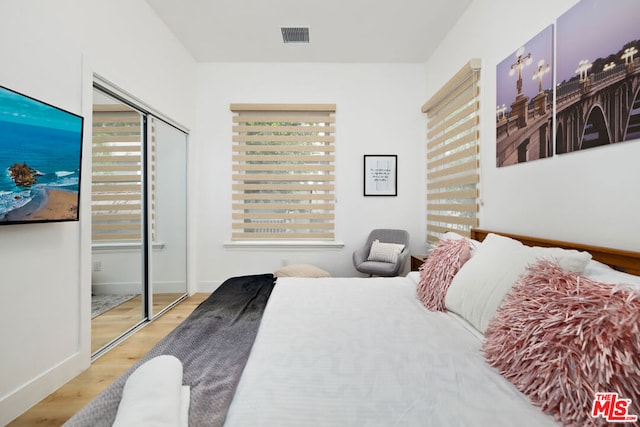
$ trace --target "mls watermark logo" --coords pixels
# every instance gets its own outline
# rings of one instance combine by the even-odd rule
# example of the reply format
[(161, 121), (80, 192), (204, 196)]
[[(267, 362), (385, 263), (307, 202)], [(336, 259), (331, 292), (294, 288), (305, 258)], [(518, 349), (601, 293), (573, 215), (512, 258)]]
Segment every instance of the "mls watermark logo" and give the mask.
[(618, 393), (612, 392), (607, 393), (596, 393), (593, 403), (591, 414), (592, 418), (597, 418), (601, 416), (608, 422), (617, 422), (622, 423), (635, 422), (639, 419), (637, 415), (632, 415), (628, 413), (629, 407), (632, 404), (631, 399), (618, 398)]

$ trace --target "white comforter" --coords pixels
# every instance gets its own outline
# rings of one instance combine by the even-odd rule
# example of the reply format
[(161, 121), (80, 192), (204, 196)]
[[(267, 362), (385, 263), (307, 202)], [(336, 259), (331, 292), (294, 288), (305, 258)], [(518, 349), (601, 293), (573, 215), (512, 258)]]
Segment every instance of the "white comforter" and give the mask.
[(461, 319), (450, 313), (428, 312), (415, 297), (416, 278), (344, 278), (318, 279), (280, 278), (270, 298), (254, 345), (229, 411), (225, 426), (385, 426), (556, 426), (555, 421), (530, 404), (527, 399), (485, 362), (480, 350), (482, 337)]

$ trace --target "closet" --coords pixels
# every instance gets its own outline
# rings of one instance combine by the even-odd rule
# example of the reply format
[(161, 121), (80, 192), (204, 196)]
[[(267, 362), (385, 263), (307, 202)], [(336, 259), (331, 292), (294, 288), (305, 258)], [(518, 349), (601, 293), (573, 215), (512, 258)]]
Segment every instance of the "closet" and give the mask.
[(144, 323), (152, 319), (185, 297), (187, 293), (187, 132), (148, 108), (142, 103), (104, 82), (95, 82), (93, 91), (91, 201), (92, 215), (92, 338), (91, 351), (94, 359)]

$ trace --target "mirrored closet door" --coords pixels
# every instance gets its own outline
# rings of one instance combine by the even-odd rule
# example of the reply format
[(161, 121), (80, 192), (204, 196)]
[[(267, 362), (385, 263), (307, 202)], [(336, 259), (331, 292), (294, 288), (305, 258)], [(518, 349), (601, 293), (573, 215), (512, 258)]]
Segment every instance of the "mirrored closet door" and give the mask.
[(95, 357), (123, 336), (186, 296), (187, 290), (187, 213), (186, 208), (187, 134), (155, 116), (129, 99), (110, 89), (96, 84), (94, 90), (92, 150), (92, 353)]
[(180, 130), (152, 116), (149, 121), (150, 139), (149, 161), (150, 171), (149, 211), (151, 215), (149, 220), (152, 245), (149, 262), (150, 267), (149, 280), (152, 285), (150, 312), (152, 318), (183, 297), (187, 291), (187, 197), (187, 135)]
[(144, 220), (143, 211), (144, 201), (143, 184), (145, 117), (143, 113), (98, 88), (94, 88), (92, 147), (92, 293), (92, 329), (91, 350), (93, 354), (140, 323), (145, 319), (144, 258)]

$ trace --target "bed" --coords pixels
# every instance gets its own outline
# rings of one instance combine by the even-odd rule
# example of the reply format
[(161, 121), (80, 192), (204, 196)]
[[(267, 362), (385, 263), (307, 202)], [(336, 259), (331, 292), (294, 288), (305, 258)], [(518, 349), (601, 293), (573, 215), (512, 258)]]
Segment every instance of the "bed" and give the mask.
[[(640, 412), (639, 342), (640, 253), (473, 229), (472, 238), (438, 245), (427, 260), (433, 273), (424, 270), (395, 278), (276, 278), (270, 274), (230, 278), (187, 319), (134, 366), (65, 424), (69, 426), (111, 426), (120, 414), (129, 377), (161, 355), (173, 355), (180, 362), (180, 383), (190, 388), (187, 416), (183, 405), (183, 423), (194, 426), (542, 426), (604, 424), (609, 416), (632, 417)], [(622, 326), (617, 341), (603, 344), (616, 350), (597, 366), (572, 366), (571, 352), (566, 363), (544, 357), (566, 353), (567, 344), (548, 340), (549, 330), (526, 332), (532, 322), (519, 319), (523, 305), (515, 291), (542, 288), (531, 283), (553, 274), (563, 285), (577, 279), (580, 289), (610, 290), (624, 309), (603, 310)], [(485, 297), (492, 303), (496, 294), (454, 299), (454, 291), (464, 290), (464, 275), (482, 279), (472, 268), (477, 268), (493, 240), (507, 245), (503, 260), (522, 254), (515, 262), (531, 263), (532, 249), (519, 249), (516, 245), (554, 250), (553, 260), (584, 263), (585, 271), (568, 273), (544, 257), (534, 256), (545, 267), (527, 275), (528, 282), (509, 285), (491, 315), (468, 305)], [(594, 311), (604, 298), (596, 292), (591, 294), (589, 311), (578, 307), (572, 319), (583, 323), (559, 332), (579, 336), (588, 349), (575, 357), (583, 361), (592, 343), (584, 323), (593, 321), (582, 314)], [(603, 399), (595, 417), (576, 412), (576, 408), (590, 407), (596, 392), (617, 392), (627, 411), (613, 413)], [(429, 293), (441, 292), (438, 303), (432, 298), (428, 304), (419, 297), (430, 279)], [(582, 391), (565, 397), (553, 386), (559, 377), (568, 388)], [(530, 357), (532, 348), (544, 344), (539, 357)], [(594, 380), (611, 388), (592, 391)], [(464, 249), (464, 256), (452, 257), (453, 247)], [(573, 325), (567, 315), (558, 324)], [(514, 346), (524, 335), (531, 339)], [(601, 316), (590, 325), (604, 324)], [(599, 379), (606, 364), (605, 381)], [(550, 322), (546, 313), (539, 322)], [(551, 304), (561, 304), (554, 296)], [(535, 341), (544, 332), (545, 339)]]

